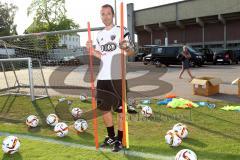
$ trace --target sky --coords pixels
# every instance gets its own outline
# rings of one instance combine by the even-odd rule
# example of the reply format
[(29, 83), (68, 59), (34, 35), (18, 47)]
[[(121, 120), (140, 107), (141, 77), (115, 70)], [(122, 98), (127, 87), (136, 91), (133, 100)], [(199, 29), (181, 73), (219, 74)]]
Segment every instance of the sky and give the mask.
[[(91, 27), (101, 27), (103, 26), (102, 22), (100, 18), (100, 9), (102, 5), (107, 4), (114, 6), (114, 0), (66, 0), (67, 17), (72, 19), (76, 22), (75, 23), (79, 24), (80, 28), (87, 28), (87, 24), (88, 20), (91, 24)], [(23, 34), (24, 30), (32, 23), (33, 17), (31, 16), (27, 17), (27, 9), (29, 5), (30, 5), (32, 0), (0, 0), (2, 2), (12, 3), (16, 5), (18, 8), (14, 21), (16, 25), (17, 23), (17, 30), (18, 34)], [(126, 13), (126, 5), (129, 3), (134, 3), (134, 10), (137, 10), (151, 7), (169, 3), (172, 3), (181, 0), (117, 0), (117, 8), (119, 8), (121, 2), (124, 2), (124, 9)], [(81, 45), (85, 44), (85, 40), (87, 39), (87, 35), (86, 33), (82, 33), (80, 34), (81, 38)], [(127, 17), (125, 12), (125, 26), (127, 26), (126, 21)], [(117, 17), (119, 14), (118, 9), (117, 11)], [(96, 33), (93, 33), (93, 39), (94, 37)], [(119, 22), (119, 20), (121, 18), (117, 18)]]

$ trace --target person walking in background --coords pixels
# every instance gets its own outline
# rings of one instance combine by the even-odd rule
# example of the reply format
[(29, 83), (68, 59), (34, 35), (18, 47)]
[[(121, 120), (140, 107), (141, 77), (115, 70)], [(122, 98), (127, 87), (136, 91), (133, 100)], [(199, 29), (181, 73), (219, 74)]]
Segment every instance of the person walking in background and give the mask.
[(181, 62), (182, 60), (182, 68), (179, 75), (179, 79), (183, 79), (183, 78), (182, 76), (186, 69), (191, 79), (195, 78), (193, 77), (195, 76), (192, 76), (190, 69), (190, 61), (191, 55), (188, 51), (187, 47), (185, 46), (183, 46), (183, 51), (180, 55), (180, 57), (179, 55)]

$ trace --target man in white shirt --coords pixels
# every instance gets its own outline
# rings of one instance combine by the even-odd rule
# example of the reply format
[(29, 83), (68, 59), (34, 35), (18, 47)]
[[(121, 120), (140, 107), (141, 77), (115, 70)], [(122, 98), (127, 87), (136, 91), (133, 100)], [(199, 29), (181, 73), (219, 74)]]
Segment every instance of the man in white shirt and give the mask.
[[(101, 60), (100, 70), (97, 79), (97, 108), (103, 112), (103, 120), (106, 127), (108, 135), (105, 139), (101, 147), (113, 146), (112, 151), (117, 152), (122, 149), (123, 128), (122, 113), (122, 88), (121, 65), (121, 49), (123, 49), (125, 56), (131, 56), (135, 54), (135, 48), (128, 31), (125, 27), (124, 30), (124, 40), (120, 42), (121, 36), (121, 32), (120, 27), (113, 24), (114, 11), (111, 5), (106, 4), (101, 7), (101, 19), (105, 26), (105, 28), (97, 34), (97, 44), (93, 54)], [(112, 110), (118, 113), (118, 134), (115, 138), (114, 126), (113, 119)], [(86, 45), (88, 49), (92, 46), (92, 42), (88, 41)]]

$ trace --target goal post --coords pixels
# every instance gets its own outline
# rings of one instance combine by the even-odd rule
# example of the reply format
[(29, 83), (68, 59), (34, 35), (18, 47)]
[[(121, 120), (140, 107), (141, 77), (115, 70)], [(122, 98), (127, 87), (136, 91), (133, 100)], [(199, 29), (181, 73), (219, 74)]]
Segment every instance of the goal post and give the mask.
[[(0, 95), (25, 95), (30, 96), (32, 101), (36, 100), (37, 99), (48, 97), (48, 93), (45, 80), (43, 73), (41, 64), (39, 60), (30, 58), (9, 58), (5, 59), (0, 59), (0, 67), (1, 65), (0, 72)], [(37, 78), (37, 83), (41, 82), (41, 87), (36, 87), (40, 85), (39, 84), (35, 84)]]

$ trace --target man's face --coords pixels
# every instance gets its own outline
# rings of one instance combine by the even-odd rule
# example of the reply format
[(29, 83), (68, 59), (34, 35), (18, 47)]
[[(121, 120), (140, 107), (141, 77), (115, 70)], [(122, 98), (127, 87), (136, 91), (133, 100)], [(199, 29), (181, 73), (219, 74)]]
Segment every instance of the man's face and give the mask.
[(100, 14), (101, 12), (101, 16), (102, 22), (106, 25), (104, 26), (108, 26), (112, 24), (113, 24), (113, 17), (114, 15), (112, 13), (111, 8), (107, 7), (104, 7), (102, 8)]

